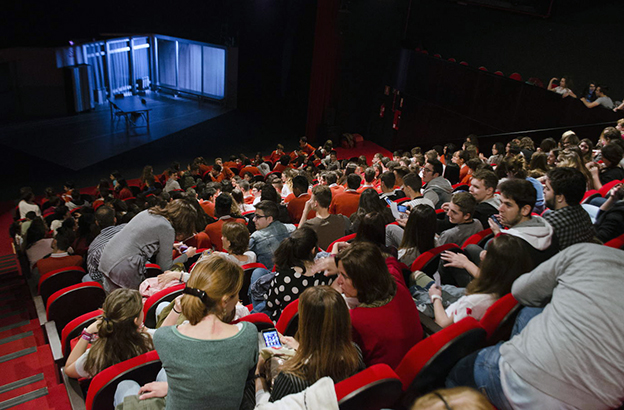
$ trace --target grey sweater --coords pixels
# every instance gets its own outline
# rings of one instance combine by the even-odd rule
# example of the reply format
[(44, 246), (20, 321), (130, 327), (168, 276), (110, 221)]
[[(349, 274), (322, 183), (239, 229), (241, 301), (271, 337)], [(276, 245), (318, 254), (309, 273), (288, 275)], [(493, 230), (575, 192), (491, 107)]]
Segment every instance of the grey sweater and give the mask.
[(228, 410), (238, 410), (242, 400), (246, 379), (255, 369), (258, 358), (258, 333), (256, 327), (248, 322), (242, 322), (242, 329), (235, 335), (226, 339), (212, 340), (201, 340), (182, 335), (175, 326), (160, 327), (154, 335), (154, 344), (166, 373), (169, 386), (166, 409), (171, 410), (209, 409)]
[[(147, 209), (134, 217), (119, 233), (112, 237), (103, 250), (99, 265), (99, 271), (118, 287), (137, 289), (144, 279), (145, 265), (149, 258), (157, 253), (156, 262), (164, 272), (173, 265), (172, 256), (173, 245), (175, 238), (175, 232), (169, 221), (162, 216), (150, 214)], [(184, 262), (189, 259), (183, 253), (175, 262)]]
[(620, 398), (624, 397), (624, 301), (624, 282), (622, 278), (624, 253), (620, 250), (594, 244), (584, 243), (570, 246), (514, 282), (511, 293), (522, 304), (528, 306), (545, 307), (542, 313), (531, 320), (521, 333), (501, 346), (501, 355), (517, 375), (537, 389), (561, 401), (582, 409), (605, 409), (620, 407)]

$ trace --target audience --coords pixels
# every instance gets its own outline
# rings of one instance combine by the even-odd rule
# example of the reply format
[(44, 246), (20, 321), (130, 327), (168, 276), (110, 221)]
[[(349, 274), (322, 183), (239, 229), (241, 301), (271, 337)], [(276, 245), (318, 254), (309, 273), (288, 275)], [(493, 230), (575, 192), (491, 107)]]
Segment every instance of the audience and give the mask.
[[(411, 211), (406, 223), (404, 233), (398, 249), (398, 260), (409, 267), (419, 255), (435, 247), (435, 238), (437, 219), (432, 206), (421, 204), (415, 206)], [(399, 220), (399, 225), (406, 220)]]
[(162, 270), (166, 271), (175, 263), (186, 261), (195, 254), (196, 248), (190, 247), (173, 262), (171, 252), (173, 248), (174, 241), (182, 241), (195, 233), (195, 221), (197, 217), (197, 211), (190, 203), (182, 199), (178, 199), (171, 202), (164, 208), (154, 207), (141, 212), (135, 217), (118, 233), (111, 238), (103, 249), (98, 269), (103, 275), (103, 283), (106, 290), (110, 291), (122, 287), (134, 289), (138, 289), (139, 285), (144, 279), (145, 266), (148, 259), (156, 254), (156, 261)]
[(342, 192), (335, 195), (332, 194), (332, 200), (329, 208), (329, 212), (346, 216), (348, 218), (357, 211), (361, 192), (358, 192), (361, 182), (361, 177), (354, 173), (347, 176), (347, 188)]
[(76, 255), (70, 255), (68, 251), (76, 237), (73, 231), (67, 228), (61, 227), (57, 233), (51, 244), (52, 252), (48, 257), (40, 259), (36, 264), (36, 267), (40, 275), (43, 276), (47, 273), (59, 269), (77, 266), (82, 266), (83, 262), (82, 256)]
[[(364, 369), (362, 354), (358, 346), (352, 342), (351, 329), (351, 321), (348, 308), (339, 292), (328, 286), (316, 286), (304, 290), (299, 298), (299, 323), (296, 339), (289, 337), (281, 337), (287, 346), (296, 350), (295, 355), (282, 366), (279, 373), (273, 382), (270, 398), (271, 403), (288, 395), (300, 392), (307, 388), (323, 377), (331, 377), (335, 384)], [(268, 390), (265, 381), (267, 370), (264, 365), (264, 359), (259, 359), (257, 373), (260, 377), (256, 383), (257, 390)]]
[(114, 236), (124, 228), (127, 224), (122, 224), (116, 225), (116, 219), (114, 210), (108, 206), (100, 206), (95, 212), (95, 223), (101, 231), (90, 244), (87, 255), (87, 273), (82, 281), (96, 281), (102, 283), (102, 274), (99, 270), (99, 265), (102, 253), (106, 245), (110, 240)]
[(143, 326), (143, 308), (141, 296), (137, 290), (125, 289), (117, 289), (108, 295), (102, 307), (102, 316), (82, 331), (81, 336), (68, 358), (65, 367), (65, 373), (71, 378), (91, 378), (106, 368), (147, 352), (153, 349), (152, 337)]
[(447, 379), (446, 387), (465, 386), (475, 388), (486, 393), (490, 402), (498, 409), (528, 408), (559, 409), (563, 408), (610, 409), (619, 407), (624, 396), (624, 352), (621, 344), (617, 343), (624, 329), (618, 320), (595, 320), (607, 311), (615, 318), (624, 313), (624, 304), (618, 302), (621, 296), (621, 251), (596, 244), (577, 244), (567, 248), (530, 272), (517, 279), (512, 286), (512, 295), (525, 307), (519, 314), (510, 340), (471, 354), (456, 365)]
[(249, 249), (256, 254), (258, 262), (269, 268), (273, 267), (273, 254), (283, 240), (289, 236), (297, 228), (291, 224), (285, 224), (277, 220), (279, 213), (278, 205), (275, 202), (264, 200), (257, 204), (254, 218), (255, 226), (257, 230), (251, 234), (249, 245)]
[(474, 212), (473, 218), (480, 221), (484, 229), (489, 226), (488, 220), (492, 215), (496, 214), (501, 203), (500, 196), (495, 193), (499, 180), (495, 173), (486, 169), (482, 169), (473, 174), (470, 185), (469, 192), (475, 199), (477, 203)]
[(449, 202), (451, 198), (452, 187), (450, 182), (446, 179), (442, 177), (443, 171), (442, 163), (436, 159), (426, 161), (428, 162), (423, 166), (423, 174), (422, 179), (425, 184), (422, 192), (424, 197), (428, 199), (434, 204), (436, 209), (439, 209), (443, 203)]
[(484, 229), (480, 221), (473, 219), (474, 212), (477, 204), (476, 200), (470, 193), (464, 192), (459, 192), (454, 194), (448, 206), (447, 214), (450, 223), (454, 224), (455, 226), (442, 232), (437, 241), (438, 246), (444, 245), (448, 243), (453, 243), (461, 246), (465, 240), (474, 234)]
[(229, 193), (223, 193), (215, 199), (215, 213), (216, 221), (208, 224), (205, 228), (205, 232), (209, 237), (212, 244), (216, 250), (221, 251), (223, 250), (222, 237), (222, 230), (224, 225), (231, 223), (246, 223), (244, 219), (239, 217), (238, 206), (234, 201), (232, 197)]
[[(351, 222), (349, 218), (342, 214), (330, 214), (329, 208), (332, 203), (332, 194), (330, 188), (325, 185), (317, 185), (312, 190), (312, 195), (309, 201), (307, 201), (299, 224), (299, 229), (304, 228), (309, 228), (316, 232), (318, 239), (317, 246), (323, 249), (328, 249), (329, 245), (336, 240), (346, 235), (350, 230), (351, 226)], [(306, 216), (310, 210), (316, 211), (316, 217), (308, 220)], [(360, 196), (356, 194), (358, 201)], [(349, 195), (349, 192), (344, 193)]]

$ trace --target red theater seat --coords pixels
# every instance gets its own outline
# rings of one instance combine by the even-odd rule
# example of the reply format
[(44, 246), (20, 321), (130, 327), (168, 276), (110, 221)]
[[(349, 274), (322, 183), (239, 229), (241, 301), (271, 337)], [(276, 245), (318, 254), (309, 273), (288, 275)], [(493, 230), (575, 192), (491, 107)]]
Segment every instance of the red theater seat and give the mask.
[(179, 284), (162, 290), (151, 296), (146, 300), (143, 308), (144, 316), (144, 322), (145, 326), (152, 329), (156, 328), (157, 320), (156, 313), (156, 309), (159, 304), (163, 302), (171, 302), (178, 296), (182, 294), (183, 289), (185, 288), (186, 284)]
[(299, 316), (298, 311), (298, 306), (299, 300), (291, 301), (284, 309), (275, 327), (282, 335), (289, 336), (294, 336), (298, 329)]
[(239, 298), (244, 306), (248, 304), (251, 303), (248, 293), (249, 288), (251, 284), (251, 275), (255, 269), (259, 268), (268, 269), (261, 263), (252, 263), (241, 266), (244, 272), (243, 284), (239, 293)]
[(351, 241), (356, 238), (356, 234), (350, 234), (336, 240), (329, 245), (327, 249), (327, 252), (331, 252), (332, 250), (334, 245), (339, 242), (344, 242)]
[(116, 388), (119, 383), (124, 380), (133, 380), (142, 385), (153, 382), (162, 367), (160, 360), (156, 351), (151, 351), (108, 368), (97, 374), (92, 380), (87, 393), (86, 406), (86, 410), (113, 410), (113, 400)]
[(410, 269), (412, 273), (413, 272), (418, 270), (424, 272), (430, 276), (436, 272), (439, 262), (441, 253), (445, 251), (459, 248), (456, 244), (450, 243), (432, 249), (428, 251), (423, 253), (416, 258), (412, 264)]
[(461, 249), (465, 249), (469, 245), (474, 244), (484, 248), (486, 242), (493, 237), (493, 233), (491, 228), (488, 228), (473, 235), (466, 239), (466, 241), (462, 244)]
[(94, 282), (83, 282), (60, 290), (51, 295), (47, 303), (46, 310), (47, 320), (54, 321), (60, 335), (64, 327), (74, 319), (86, 313), (91, 312), (101, 307), (106, 297), (106, 294), (101, 284)]
[(624, 234), (620, 236), (615, 238), (605, 243), (605, 246), (607, 246), (618, 249), (624, 249)]
[(490, 306), (480, 321), (481, 326), (486, 330), (486, 345), (492, 345), (500, 341), (509, 339), (517, 315), (522, 307), (511, 293), (499, 298), (492, 306)]
[(451, 369), (459, 360), (480, 348), (485, 340), (485, 330), (480, 326), (478, 321), (471, 317), (468, 317), (424, 339), (413, 347), (406, 355), (395, 370), (402, 382), (403, 390), (402, 404), (407, 408), (411, 406), (416, 398), (438, 388), (444, 387), (444, 382)]
[(519, 73), (515, 72), (508, 77), (511, 79), (518, 81), (522, 81), (522, 77)]
[(72, 349), (71, 340), (79, 336), (84, 328), (88, 327), (92, 323), (102, 314), (102, 311), (98, 309), (79, 316), (68, 323), (63, 329), (61, 335), (61, 341), (63, 356), (66, 361)]
[(71, 266), (48, 272), (39, 278), (38, 291), (42, 298), (45, 305), (50, 296), (54, 293), (62, 289), (75, 284), (81, 283), (83, 278), (86, 273), (82, 267), (78, 266)]
[(340, 410), (374, 410), (386, 408), (393, 408), (400, 398), (402, 389), (402, 384), (396, 373), (387, 364), (376, 364), (340, 382), (335, 385), (336, 394)]
[(161, 268), (158, 264), (148, 263), (146, 266), (145, 276), (146, 278), (155, 277), (163, 273), (162, 269)]
[(254, 313), (232, 322), (234, 324), (241, 322), (248, 322), (253, 323), (256, 327), (258, 331), (266, 330), (267, 329), (274, 328), (275, 324), (271, 320), (265, 313)]

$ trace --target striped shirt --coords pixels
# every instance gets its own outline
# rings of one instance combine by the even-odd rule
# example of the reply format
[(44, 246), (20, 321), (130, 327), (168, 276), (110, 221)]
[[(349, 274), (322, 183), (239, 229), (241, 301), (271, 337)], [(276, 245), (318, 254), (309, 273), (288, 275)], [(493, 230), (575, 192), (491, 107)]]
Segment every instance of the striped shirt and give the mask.
[(100, 233), (91, 243), (88, 248), (87, 265), (88, 272), (92, 280), (100, 282), (102, 281), (102, 274), (98, 269), (102, 252), (104, 248), (111, 238), (123, 229), (127, 224), (119, 224), (121, 225), (111, 226), (103, 229)]

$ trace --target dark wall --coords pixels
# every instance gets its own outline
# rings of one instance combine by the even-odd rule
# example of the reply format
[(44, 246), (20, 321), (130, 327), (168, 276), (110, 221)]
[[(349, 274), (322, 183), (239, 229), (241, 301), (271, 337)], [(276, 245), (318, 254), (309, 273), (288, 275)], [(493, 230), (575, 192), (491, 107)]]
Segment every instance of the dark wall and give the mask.
[(546, 19), (474, 6), (463, 6), (450, 1), (434, 0), (413, 0), (406, 40), (406, 46), (424, 48), (432, 53), (439, 53), (444, 58), (452, 57), (476, 67), (484, 66), (491, 71), (501, 70), (506, 76), (518, 71), (524, 78), (539, 77), (546, 85), (551, 78), (569, 74), (575, 82), (574, 91), (580, 93), (589, 81), (609, 84), (613, 101), (624, 99), (624, 83), (622, 79), (622, 61), (619, 51), (623, 25), (622, 20), (623, 5), (621, 0), (611, 1), (597, 0), (593, 1), (565, 0), (555, 1), (552, 16)]

